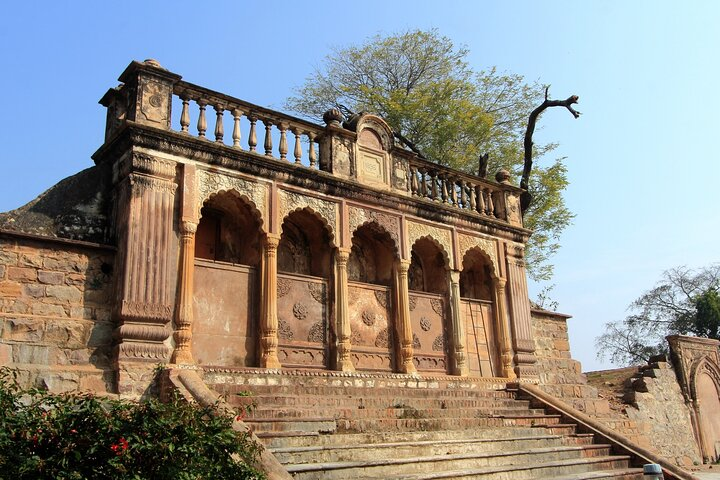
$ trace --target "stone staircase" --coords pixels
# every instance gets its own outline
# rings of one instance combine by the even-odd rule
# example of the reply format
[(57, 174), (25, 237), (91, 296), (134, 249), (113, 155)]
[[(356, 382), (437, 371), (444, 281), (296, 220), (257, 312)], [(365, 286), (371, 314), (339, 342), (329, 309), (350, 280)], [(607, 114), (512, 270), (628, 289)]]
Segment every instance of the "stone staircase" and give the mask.
[(642, 469), (630, 466), (630, 456), (614, 453), (611, 445), (596, 442), (593, 434), (579, 432), (576, 424), (564, 423), (561, 414), (548, 414), (544, 408), (532, 408), (530, 400), (492, 379), (459, 379), (455, 377), (412, 377), (390, 374), (348, 374), (316, 371), (206, 370), (204, 380), (211, 389), (225, 396), (227, 402), (236, 406), (252, 403), (256, 405), (245, 421), (289, 472), (297, 479), (513, 479), (642, 479)]

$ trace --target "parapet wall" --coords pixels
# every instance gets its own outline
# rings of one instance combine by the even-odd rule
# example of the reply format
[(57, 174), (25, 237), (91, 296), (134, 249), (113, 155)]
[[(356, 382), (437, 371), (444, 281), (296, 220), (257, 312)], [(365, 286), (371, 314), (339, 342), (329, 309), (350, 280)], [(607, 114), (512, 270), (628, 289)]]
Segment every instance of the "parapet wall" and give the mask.
[(99, 393), (112, 392), (113, 376), (111, 365), (112, 326), (109, 300), (114, 252), (109, 248), (82, 242), (33, 237), (0, 231), (0, 364), (17, 369), (22, 384), (44, 387), (55, 392), (79, 389)]

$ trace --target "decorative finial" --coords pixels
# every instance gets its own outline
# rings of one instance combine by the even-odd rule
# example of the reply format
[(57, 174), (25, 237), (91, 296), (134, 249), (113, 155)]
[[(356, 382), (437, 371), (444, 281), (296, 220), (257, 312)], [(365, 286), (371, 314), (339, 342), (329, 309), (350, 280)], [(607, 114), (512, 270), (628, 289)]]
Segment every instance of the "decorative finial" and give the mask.
[(164, 69), (158, 61), (154, 59), (146, 59), (142, 62), (145, 64), (156, 68)]
[(495, 178), (497, 182), (505, 184), (509, 184), (510, 174), (506, 169), (501, 169), (496, 173)]
[(337, 108), (332, 108), (324, 113), (323, 117), (323, 121), (325, 122), (327, 126), (341, 127), (341, 123), (344, 119), (342, 112)]

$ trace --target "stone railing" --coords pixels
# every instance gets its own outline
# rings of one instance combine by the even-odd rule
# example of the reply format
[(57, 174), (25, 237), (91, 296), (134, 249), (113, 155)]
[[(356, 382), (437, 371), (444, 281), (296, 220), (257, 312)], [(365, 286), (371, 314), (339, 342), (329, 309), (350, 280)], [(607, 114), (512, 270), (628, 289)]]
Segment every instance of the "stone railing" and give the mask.
[[(299, 165), (303, 164), (312, 169), (319, 168), (316, 143), (324, 131), (322, 127), (307, 121), (258, 106), (224, 94), (220, 93), (180, 80), (174, 86), (172, 94), (180, 99), (182, 106), (178, 120), (180, 132), (252, 152), (258, 152), (258, 148), (267, 156), (282, 160), (287, 160)], [(225, 112), (229, 113), (232, 120), (232, 130), (229, 136), (225, 134)], [(243, 134), (241, 126), (243, 118), (250, 125), (243, 148)], [(259, 120), (262, 125), (263, 142), (259, 146), (258, 139)], [(192, 101), (197, 108), (197, 117), (192, 119), (190, 105)], [(208, 132), (208, 116), (214, 117), (212, 133)], [(307, 161), (303, 161), (303, 143), (307, 143)], [(293, 147), (290, 153), (288, 132), (293, 134)], [(293, 158), (288, 158), (289, 153)]]
[[(507, 189), (504, 185), (491, 182), (476, 176), (465, 174), (459, 171), (417, 158), (409, 160), (409, 189), (412, 196), (428, 199), (461, 209), (473, 211), (488, 217), (509, 221), (505, 193)], [(499, 172), (496, 178), (501, 182), (508, 181), (505, 173)]]

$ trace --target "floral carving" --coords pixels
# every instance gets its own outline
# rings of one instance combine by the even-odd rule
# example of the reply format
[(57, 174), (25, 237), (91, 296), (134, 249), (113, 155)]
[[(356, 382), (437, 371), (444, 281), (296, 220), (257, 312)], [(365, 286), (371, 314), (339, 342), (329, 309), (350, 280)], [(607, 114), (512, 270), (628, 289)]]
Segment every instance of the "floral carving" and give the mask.
[(416, 308), (418, 300), (418, 297), (414, 296), (410, 295), (412, 296), (409, 296), (409, 310), (412, 311)]
[(379, 332), (375, 340), (375, 347), (382, 348), (389, 348), (390, 342), (390, 337), (389, 330), (386, 328)]
[(317, 322), (312, 325), (309, 331), (308, 336), (308, 341), (315, 343), (325, 343), (325, 330), (323, 322)]
[(387, 309), (388, 307), (388, 295), (386, 291), (375, 290), (375, 296), (377, 301), (383, 308)]
[(362, 314), (362, 319), (364, 324), (368, 326), (373, 326), (376, 322), (376, 315), (371, 312), (365, 310)]
[(294, 334), (290, 326), (285, 320), (279, 319), (278, 322), (278, 337), (283, 340), (288, 341), (292, 341)]
[(325, 304), (326, 300), (325, 291), (325, 285), (318, 283), (308, 282), (308, 288), (312, 296), (317, 302), (321, 304)]
[(302, 320), (306, 318), (308, 314), (308, 307), (301, 303), (295, 303), (293, 307), (293, 314), (298, 320)]
[(443, 317), (443, 302), (439, 299), (434, 298), (430, 300), (430, 301), (432, 308), (435, 312), (437, 314), (441, 317)]
[(240, 194), (248, 198), (261, 213), (262, 218), (267, 218), (267, 194), (268, 189), (266, 185), (257, 183), (236, 177), (232, 177), (216, 172), (212, 172), (198, 171), (198, 194), (196, 208), (198, 219), (200, 216), (200, 211), (205, 201), (214, 194), (224, 191), (234, 190)]
[(436, 241), (443, 249), (449, 263), (449, 265), (453, 265), (452, 244), (452, 238), (451, 231), (431, 225), (409, 221), (407, 221), (407, 227), (408, 235), (407, 239), (409, 250), (417, 240), (423, 237), (429, 237)]
[(358, 331), (353, 331), (351, 334), (350, 338), (351, 344), (356, 345), (358, 345), (362, 343), (362, 337)]
[(494, 240), (462, 234), (458, 234), (459, 252), (459, 258), (463, 258), (470, 249), (477, 247), (490, 258), (493, 268), (496, 273), (499, 271), (498, 266), (496, 242)]
[(414, 332), (413, 334), (413, 348), (418, 350), (422, 348), (419, 338)]
[(431, 321), (426, 317), (422, 317), (420, 321), (420, 325), (422, 330), (427, 332), (431, 329), (432, 325)]
[(278, 278), (277, 281), (277, 298), (280, 298), (284, 296), (289, 292), (291, 288), (291, 284), (290, 280), (282, 278)]
[(443, 335), (438, 335), (433, 342), (432, 346), (432, 350), (435, 351), (444, 351), (444, 339)]
[(331, 235), (334, 236), (337, 226), (337, 204), (332, 202), (294, 192), (279, 190), (278, 197), (280, 206), (279, 216), (280, 220), (286, 219), (287, 215), (294, 211), (308, 208), (315, 212), (328, 224)]

